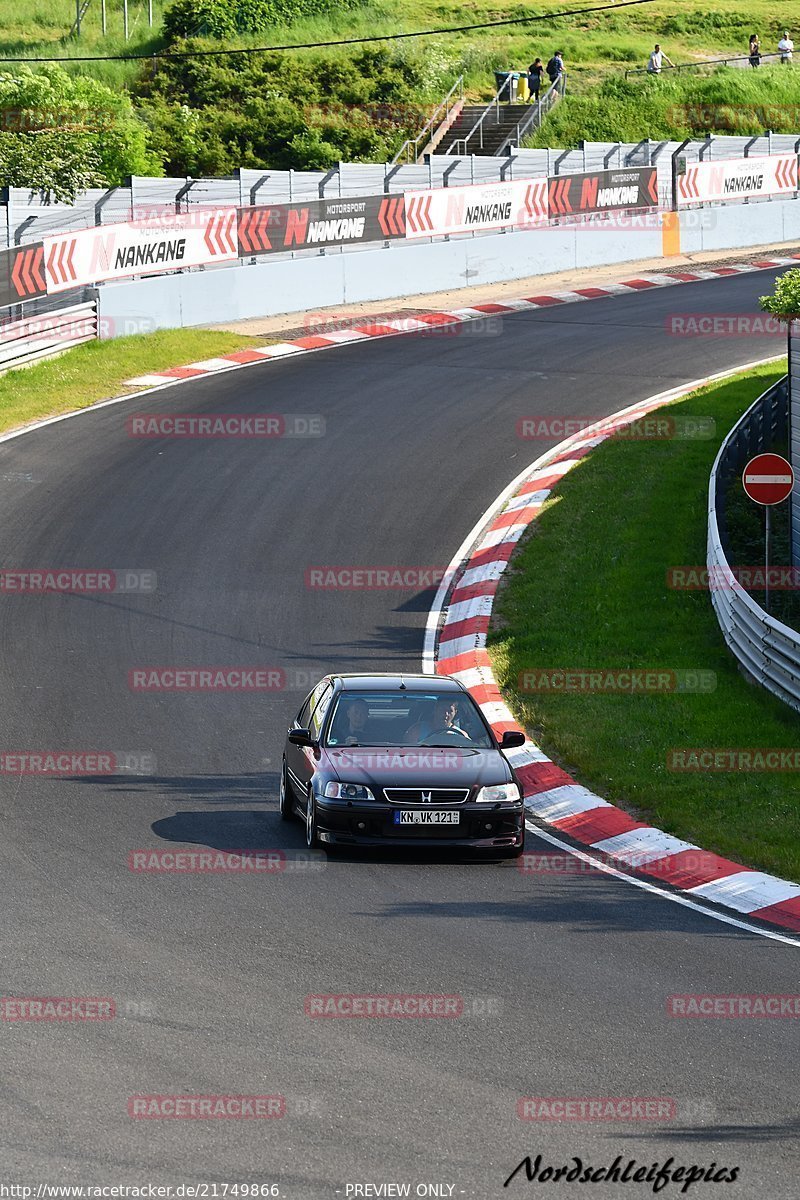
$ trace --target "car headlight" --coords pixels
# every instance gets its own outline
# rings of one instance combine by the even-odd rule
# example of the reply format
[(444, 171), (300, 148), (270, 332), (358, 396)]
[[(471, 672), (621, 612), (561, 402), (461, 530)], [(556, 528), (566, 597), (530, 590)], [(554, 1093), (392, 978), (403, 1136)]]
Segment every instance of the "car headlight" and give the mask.
[(483, 803), (517, 803), (521, 797), (520, 789), (517, 784), (513, 783), (485, 786), (480, 789), (476, 797), (476, 802)]
[(330, 781), (325, 785), (324, 797), (348, 800), (374, 800), (373, 794), (369, 788), (361, 784), (345, 783)]

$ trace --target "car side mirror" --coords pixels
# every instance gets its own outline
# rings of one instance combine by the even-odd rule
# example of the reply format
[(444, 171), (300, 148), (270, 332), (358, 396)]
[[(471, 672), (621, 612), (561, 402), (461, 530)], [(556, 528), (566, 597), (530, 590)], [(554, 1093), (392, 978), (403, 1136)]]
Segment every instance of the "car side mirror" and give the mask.
[(500, 745), (502, 750), (518, 747), (524, 745), (525, 739), (525, 734), (518, 730), (508, 730), (503, 733)]
[(288, 738), (289, 742), (296, 746), (313, 748), (314, 742), (309, 728), (293, 728), (288, 731)]

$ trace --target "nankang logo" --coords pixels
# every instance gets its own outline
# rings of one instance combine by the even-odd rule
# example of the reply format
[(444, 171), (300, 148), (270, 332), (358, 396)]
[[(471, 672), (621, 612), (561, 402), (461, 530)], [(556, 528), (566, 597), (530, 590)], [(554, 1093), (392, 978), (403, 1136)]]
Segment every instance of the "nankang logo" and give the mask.
[(323, 220), (309, 223), (306, 242), (357, 240), (362, 238), (364, 234), (365, 221), (364, 217)]

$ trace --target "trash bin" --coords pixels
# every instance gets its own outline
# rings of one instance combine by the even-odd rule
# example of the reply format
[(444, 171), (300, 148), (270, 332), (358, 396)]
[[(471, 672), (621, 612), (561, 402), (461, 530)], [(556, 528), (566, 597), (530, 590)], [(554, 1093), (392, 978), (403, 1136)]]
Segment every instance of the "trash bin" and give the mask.
[(510, 72), (510, 102), (514, 104), (517, 100), (517, 96), (520, 77), (520, 72)]
[(528, 102), (530, 95), (528, 84), (528, 74), (524, 73), (520, 73), (517, 94), (517, 99), (522, 102)]
[[(510, 97), (510, 85), (513, 72), (506, 71), (499, 71), (495, 70), (496, 91), (499, 93), (498, 97), (500, 101), (509, 101)], [(503, 87), (504, 83), (507, 86)]]

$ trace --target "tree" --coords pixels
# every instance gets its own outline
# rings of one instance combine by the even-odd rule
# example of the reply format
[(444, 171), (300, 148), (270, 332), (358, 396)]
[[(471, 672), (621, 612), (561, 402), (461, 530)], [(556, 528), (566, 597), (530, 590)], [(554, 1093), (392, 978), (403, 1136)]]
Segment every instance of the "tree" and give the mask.
[(163, 174), (160, 158), (148, 148), (148, 129), (136, 115), (128, 92), (117, 91), (89, 77), (68, 75), (62, 68), (48, 65), (36, 71), (24, 66), (17, 72), (0, 74), (0, 184), (23, 187), (60, 201), (72, 201), (78, 191), (94, 186), (120, 185), (128, 174)]

